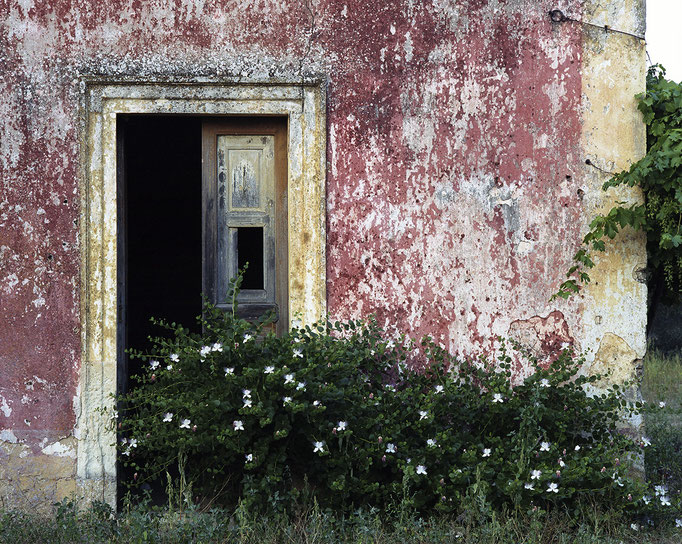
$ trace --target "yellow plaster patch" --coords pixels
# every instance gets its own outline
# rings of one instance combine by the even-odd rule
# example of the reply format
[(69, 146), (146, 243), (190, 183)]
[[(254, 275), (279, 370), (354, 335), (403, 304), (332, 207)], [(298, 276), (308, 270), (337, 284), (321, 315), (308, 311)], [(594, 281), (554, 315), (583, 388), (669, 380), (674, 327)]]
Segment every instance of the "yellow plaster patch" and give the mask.
[[(584, 219), (585, 229), (594, 216), (607, 210), (618, 201), (630, 203), (641, 202), (642, 196), (638, 188), (621, 188), (604, 193), (600, 186), (611, 177), (594, 166), (608, 172), (617, 172), (627, 168), (646, 153), (646, 128), (637, 107), (635, 95), (645, 91), (645, 45), (640, 39), (583, 25), (582, 90), (582, 127), (581, 144), (584, 159), (592, 162), (583, 166), (585, 201)], [(646, 266), (645, 235), (627, 230), (613, 241), (607, 241), (607, 252), (595, 254), (596, 267), (590, 271), (592, 281), (583, 292), (581, 349), (596, 352), (608, 349), (610, 365), (620, 369), (621, 365), (633, 365), (633, 361), (643, 356), (646, 348), (646, 322), (647, 292), (646, 285), (635, 280), (637, 270)], [(606, 3), (590, 0), (584, 4), (583, 16), (585, 20), (638, 34), (642, 32), (644, 12), (641, 0), (616, 0)], [(611, 337), (620, 339), (629, 349), (615, 349), (604, 347), (613, 345)]]

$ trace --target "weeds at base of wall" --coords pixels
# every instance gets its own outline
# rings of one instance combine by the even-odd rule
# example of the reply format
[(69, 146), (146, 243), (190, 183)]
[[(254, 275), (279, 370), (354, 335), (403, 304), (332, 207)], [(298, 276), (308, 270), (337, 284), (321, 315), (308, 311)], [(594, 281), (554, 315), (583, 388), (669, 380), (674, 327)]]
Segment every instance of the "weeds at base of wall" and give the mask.
[(467, 544), (508, 543), (544, 544), (565, 543), (590, 544), (671, 544), (680, 540), (680, 530), (672, 526), (651, 527), (631, 526), (618, 511), (601, 509), (595, 504), (584, 503), (572, 514), (562, 510), (494, 510), (484, 498), (472, 492), (467, 497), (457, 515), (437, 516), (426, 519), (418, 515), (408, 503), (401, 502), (385, 513), (374, 510), (360, 510), (344, 517), (335, 516), (319, 508), (316, 503), (303, 508), (294, 516), (259, 517), (242, 506), (231, 512), (217, 509), (203, 511), (194, 506), (181, 510), (153, 507), (146, 500), (134, 505), (129, 502), (117, 517), (107, 505), (95, 503), (90, 509), (79, 512), (76, 504), (69, 499), (56, 504), (53, 516), (45, 517), (16, 512), (0, 512), (0, 542), (25, 543), (138, 543), (153, 542), (176, 543), (199, 542), (203, 543), (226, 542), (243, 544), (308, 543), (330, 543), (419, 544), (451, 542)]

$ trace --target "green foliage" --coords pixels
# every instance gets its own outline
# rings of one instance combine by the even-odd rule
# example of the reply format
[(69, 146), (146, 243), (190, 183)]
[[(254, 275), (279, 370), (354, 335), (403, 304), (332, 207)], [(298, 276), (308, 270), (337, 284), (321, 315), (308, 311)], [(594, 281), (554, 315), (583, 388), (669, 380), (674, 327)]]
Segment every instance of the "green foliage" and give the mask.
[(637, 96), (639, 109), (647, 126), (647, 154), (627, 171), (618, 173), (603, 185), (603, 189), (619, 186), (639, 186), (645, 194), (645, 203), (628, 206), (621, 202), (607, 213), (594, 218), (579, 250), (574, 257), (574, 264), (567, 273), (568, 280), (563, 283), (552, 299), (557, 297), (566, 298), (580, 290), (581, 285), (590, 282), (588, 270), (594, 266), (590, 251), (606, 251), (605, 238), (612, 239), (626, 226), (646, 233), (649, 265), (653, 270), (660, 271), (667, 291), (676, 297), (682, 289), (682, 84), (665, 79), (665, 71), (659, 66), (652, 66), (648, 72), (646, 93)]
[[(583, 361), (565, 350), (556, 361), (541, 363), (518, 349), (508, 351), (503, 342), (496, 361), (455, 359), (427, 337), (418, 344), (403, 337), (389, 339), (373, 320), (319, 323), (278, 336), (265, 332), (267, 323), (251, 323), (207, 305), (203, 318), (203, 335), (190, 334), (182, 326), (166, 325), (171, 337), (155, 339), (153, 353), (140, 355), (147, 368), (138, 378), (138, 386), (122, 400), (118, 426), (120, 461), (134, 473), (131, 485), (165, 481), (168, 473), (181, 479), (185, 503), (196, 499), (230, 505), (240, 503), (250, 511), (285, 512), (312, 500), (339, 513), (370, 506), (384, 510), (399, 502), (421, 512), (454, 513), (472, 492), (492, 508), (561, 505), (571, 508), (581, 499), (592, 498), (629, 512), (646, 512), (662, 505), (647, 497), (646, 484), (629, 477), (630, 460), (641, 453), (641, 446), (615, 430), (619, 421), (634, 410), (617, 386), (594, 395), (597, 376), (588, 377), (577, 374)], [(533, 374), (522, 380), (513, 369), (532, 369)]]

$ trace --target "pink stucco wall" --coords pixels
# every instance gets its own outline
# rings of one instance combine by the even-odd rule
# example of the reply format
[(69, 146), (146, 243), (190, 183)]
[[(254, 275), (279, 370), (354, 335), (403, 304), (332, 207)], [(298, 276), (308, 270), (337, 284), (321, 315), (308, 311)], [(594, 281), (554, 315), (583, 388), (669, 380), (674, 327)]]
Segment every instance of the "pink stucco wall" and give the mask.
[[(581, 57), (579, 26), (552, 24), (547, 14), (556, 4), (543, 0), (295, 0), (58, 1), (0, 1), (0, 428), (35, 447), (72, 433), (80, 353), (79, 154), (80, 74), (121, 75), (138, 81), (161, 76), (294, 78), (310, 72), (328, 77), (327, 268), (328, 306), (333, 317), (344, 318), (376, 313), (381, 324), (417, 335), (429, 333), (453, 351), (470, 352), (491, 346), (493, 334), (507, 334), (511, 328), (545, 327), (549, 318), (565, 342), (579, 323), (553, 310), (548, 303), (578, 239), (581, 210), (579, 168)], [(579, 0), (561, 0), (563, 11), (579, 16)]]

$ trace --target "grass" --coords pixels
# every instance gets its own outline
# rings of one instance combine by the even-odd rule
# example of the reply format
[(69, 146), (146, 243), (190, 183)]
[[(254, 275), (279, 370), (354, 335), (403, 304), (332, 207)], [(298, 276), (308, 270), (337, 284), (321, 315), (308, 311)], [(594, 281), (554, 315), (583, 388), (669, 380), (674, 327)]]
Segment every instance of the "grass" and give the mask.
[(346, 518), (334, 517), (313, 507), (293, 518), (267, 518), (255, 516), (239, 509), (231, 514), (218, 510), (202, 512), (193, 508), (184, 511), (156, 510), (144, 504), (126, 509), (117, 517), (104, 505), (95, 505), (92, 509), (79, 513), (73, 502), (65, 501), (57, 505), (53, 517), (41, 517), (24, 513), (7, 512), (0, 516), (0, 542), (37, 544), (86, 543), (205, 543), (276, 544), (280, 543), (323, 544), (428, 544), (432, 543), (501, 544), (666, 544), (679, 543), (680, 533), (671, 527), (650, 531), (631, 529), (618, 512), (601, 510), (592, 505), (584, 505), (579, 512), (490, 512), (473, 504), (457, 518), (433, 518), (426, 520), (406, 511), (394, 511), (386, 518), (378, 512), (358, 512)]
[(682, 419), (680, 415), (682, 411), (682, 358), (679, 354), (667, 355), (655, 349), (649, 349), (643, 363), (642, 396), (649, 403), (655, 405), (661, 402), (666, 403), (663, 410), (646, 414), (645, 419), (646, 433), (653, 443), (646, 451), (645, 463), (648, 479), (656, 483), (667, 485), (670, 491), (674, 493), (682, 492)]

